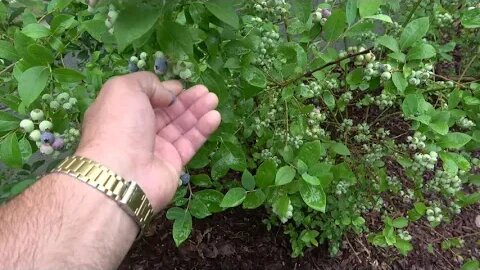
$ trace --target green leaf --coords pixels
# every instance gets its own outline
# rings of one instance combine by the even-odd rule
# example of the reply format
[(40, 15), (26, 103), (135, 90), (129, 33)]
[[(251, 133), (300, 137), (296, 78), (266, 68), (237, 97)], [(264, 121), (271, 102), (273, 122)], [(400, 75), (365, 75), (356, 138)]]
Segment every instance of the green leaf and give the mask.
[(255, 186), (255, 179), (251, 173), (247, 170), (244, 170), (241, 180), (242, 185), (245, 189), (250, 191), (254, 190)]
[(363, 18), (367, 19), (371, 19), (383, 21), (389, 23), (393, 23), (393, 22), (390, 16), (383, 14), (376, 14), (378, 15), (367, 16)]
[(438, 144), (440, 147), (454, 149), (459, 149), (461, 148), (469, 142), (472, 138), (472, 137), (466, 134), (457, 132), (451, 132), (453, 133), (448, 133), (447, 135), (442, 137), (438, 140)]
[(294, 179), (296, 174), (296, 170), (290, 166), (283, 166), (285, 167), (281, 167), (277, 172), (275, 180), (275, 185), (280, 186), (280, 185), (284, 185), (289, 183)]
[(190, 203), (190, 207), (189, 210), (192, 216), (196, 217), (194, 218), (202, 219), (206, 217), (211, 215), (211, 214), (206, 205), (203, 201), (197, 198), (193, 198)]
[(27, 49), (30, 58), (40, 65), (47, 65), (53, 62), (54, 58), (53, 54), (51, 50), (45, 47), (38, 44), (31, 44)]
[(13, 186), (11, 188), (9, 191), (9, 196), (15, 196), (21, 193), (34, 183), (37, 181), (34, 179), (26, 179), (28, 180), (24, 180), (17, 183)]
[(357, 4), (357, 0), (348, 0), (346, 4), (346, 17), (348, 25), (352, 25), (355, 21), (357, 16), (357, 9), (358, 11)]
[(435, 111), (432, 116), (430, 121), (429, 126), (432, 130), (441, 135), (445, 135), (448, 133), (449, 129), (448, 122), (450, 118), (450, 112), (446, 111)]
[(336, 104), (335, 98), (331, 92), (327, 90), (328, 91), (324, 91), (324, 93), (322, 95), (323, 100), (327, 106), (331, 111), (333, 111), (335, 107), (335, 102)]
[(242, 171), (246, 169), (247, 163), (246, 165), (245, 155), (243, 151), (240, 146), (229, 142), (224, 142), (220, 148), (217, 152), (215, 157), (216, 159), (213, 163), (211, 173), (213, 179), (217, 179), (223, 176), (227, 173), (230, 168), (237, 171)]
[(471, 106), (475, 106), (480, 105), (480, 99), (475, 97), (469, 96), (465, 96), (463, 99), (464, 103), (467, 105)]
[(408, 85), (408, 83), (403, 74), (404, 73), (398, 72), (394, 72), (392, 75), (392, 80), (394, 84), (400, 93), (402, 93), (404, 92)]
[(427, 207), (424, 203), (420, 202), (418, 202), (414, 204), (414, 208), (416, 212), (422, 215), (424, 215), (426, 213)]
[(22, 162), (25, 163), (29, 160), (32, 155), (32, 148), (30, 143), (28, 139), (24, 138), (23, 138), (18, 141), (19, 145), (20, 153), (21, 151)]
[(70, 83), (82, 81), (85, 77), (83, 74), (77, 71), (71, 69), (65, 68), (57, 68), (53, 70), (53, 74), (56, 80), (63, 83)]
[(38, 23), (31, 23), (33, 24), (29, 24), (22, 29), (22, 33), (31, 38), (36, 39), (47, 37), (50, 35), (50, 29), (49, 29), (43, 25)]
[(258, 68), (252, 65), (249, 65), (242, 69), (242, 78), (249, 84), (253, 86), (258, 88), (262, 88), (266, 87), (267, 81), (265, 76), (263, 72)]
[(307, 22), (309, 18), (311, 13), (312, 1), (310, 0), (293, 0), (289, 2), (292, 4), (292, 9), (294, 13), (296, 18), (298, 18), (301, 22), (305, 23)]
[(73, 0), (51, 0), (48, 4), (47, 8), (47, 12), (50, 13), (51, 13), (56, 10), (60, 10), (68, 6), (72, 1)]
[(362, 18), (376, 14), (381, 6), (383, 1), (379, 0), (358, 0), (357, 3), (360, 15)]
[(480, 26), (480, 9), (478, 8), (473, 8), (475, 9), (467, 10), (462, 16), (461, 21), (462, 25), (466, 28), (471, 28), (469, 29), (475, 28), (479, 28)]
[(13, 132), (6, 136), (0, 143), (0, 160), (6, 165), (13, 168), (20, 168), (23, 164), (22, 157), (17, 138), (15, 133)]
[(167, 55), (178, 56), (182, 55), (182, 51), (188, 55), (193, 57), (193, 41), (189, 33), (189, 29), (185, 26), (166, 20), (161, 23), (158, 27), (157, 36), (157, 41), (159, 45), (161, 50)]
[(324, 191), (321, 185), (314, 186), (309, 184), (305, 182), (299, 182), (301, 183), (300, 188), (300, 193), (303, 200), (309, 207), (313, 209), (324, 213), (326, 208), (326, 196)]
[(397, 40), (393, 37), (391, 36), (385, 35), (377, 38), (376, 41), (379, 44), (393, 51), (394, 52), (399, 52), (400, 50)]
[(239, 19), (236, 13), (234, 6), (231, 2), (222, 0), (211, 0), (205, 3), (205, 7), (216, 17), (222, 21), (233, 27), (234, 29), (238, 29), (239, 27)]
[[(144, 5), (137, 3), (131, 4), (127, 7), (121, 10), (117, 20), (114, 25), (115, 30), (114, 33), (120, 51), (123, 51), (124, 49), (135, 41), (139, 39), (152, 29), (161, 14), (162, 13), (151, 5)], [(181, 35), (187, 35), (187, 32), (182, 32)], [(171, 31), (177, 31), (174, 27)]]
[(216, 190), (210, 189), (205, 189), (194, 193), (194, 197), (199, 199), (203, 201), (211, 213), (217, 213), (223, 211), (223, 210), (224, 209), (219, 206), (224, 196), (222, 193)]
[(258, 188), (262, 188), (273, 185), (275, 181), (276, 171), (276, 167), (275, 163), (271, 160), (270, 159), (265, 161), (258, 167), (255, 178)]
[(403, 217), (399, 217), (393, 220), (393, 226), (396, 228), (404, 228), (408, 226), (408, 219), (407, 219)]
[(0, 111), (0, 132), (5, 132), (13, 130), (19, 127), (19, 124), (20, 120), (12, 115), (6, 112)]
[(208, 174), (200, 174), (199, 175), (195, 175), (191, 176), (191, 183), (196, 186), (205, 188), (210, 187), (212, 186), (212, 182)]
[(450, 153), (445, 152), (441, 152), (439, 155), (442, 160), (443, 163), (442, 166), (445, 172), (446, 172), (451, 175), (457, 175), (458, 169), (459, 169), (457, 164)]
[(273, 209), (275, 209), (275, 213), (280, 217), (285, 218), (287, 217), (288, 209), (288, 207), (291, 203), (289, 197), (286, 195), (282, 195), (284, 196), (279, 196), (275, 198), (274, 199), (272, 206)]
[(302, 179), (306, 182), (311, 185), (316, 186), (321, 184), (320, 180), (318, 178), (307, 173), (303, 173), (302, 175)]
[(246, 196), (245, 200), (243, 202), (243, 208), (246, 209), (253, 209), (257, 208), (262, 205), (266, 198), (266, 196), (262, 190), (256, 190), (252, 192), (249, 192)]
[(350, 152), (347, 146), (342, 143), (338, 142), (336, 142), (331, 144), (330, 149), (335, 153), (341, 155), (346, 156), (350, 155)]
[(402, 50), (410, 47), (415, 43), (419, 41), (425, 36), (428, 31), (429, 27), (429, 19), (428, 17), (424, 17), (412, 21), (405, 27), (401, 35), (399, 43), (400, 47)]
[(422, 43), (410, 49), (407, 55), (407, 60), (419, 60), (428, 59), (436, 56), (436, 52), (435, 48), (431, 45)]
[(247, 192), (244, 188), (237, 187), (239, 188), (233, 188), (228, 191), (225, 195), (221, 203), (220, 202), (220, 207), (228, 208), (235, 207), (239, 205), (245, 200)]
[(77, 22), (74, 16), (65, 14), (59, 14), (54, 17), (51, 22), (51, 29), (53, 33), (61, 33), (68, 29), (69, 29), (74, 26)]
[(462, 265), (461, 270), (478, 270), (480, 267), (480, 262), (478, 260), (474, 259), (471, 259), (467, 261)]
[(326, 41), (330, 41), (330, 42), (334, 41), (340, 37), (343, 34), (346, 27), (346, 15), (344, 11), (342, 10), (334, 10), (331, 15), (327, 20), (327, 21), (324, 26), (324, 33)]
[(310, 167), (320, 159), (320, 157), (325, 156), (326, 152), (320, 141), (312, 141), (314, 142), (309, 142), (302, 145), (297, 156), (298, 159), (300, 159), (306, 163), (308, 167)]
[(47, 85), (49, 79), (50, 73), (48, 67), (40, 66), (32, 67), (21, 74), (18, 85), (18, 89), (19, 95), (23, 103), (27, 107), (33, 103), (40, 95)]
[(308, 170), (308, 165), (306, 163), (299, 159), (298, 161), (297, 159), (297, 169), (299, 174), (302, 174), (307, 172)]
[(422, 94), (408, 94), (405, 98), (402, 104), (402, 110), (406, 117), (412, 117), (424, 114), (431, 106), (428, 102), (426, 102)]
[(362, 68), (358, 68), (348, 73), (348, 74), (346, 78), (348, 84), (352, 86), (354, 85), (358, 85), (362, 83), (364, 75), (364, 69)]
[(412, 250), (413, 250), (413, 247), (411, 243), (405, 240), (398, 238), (394, 244), (395, 246), (401, 254), (405, 256)]
[(177, 247), (181, 245), (189, 236), (191, 232), (192, 228), (192, 218), (189, 212), (187, 210), (184, 215), (174, 221), (172, 233), (174, 241)]
[(14, 47), (11, 43), (6, 41), (0, 40), (0, 58), (2, 58), (8, 60), (12, 62), (16, 61), (20, 58), (19, 57)]
[(186, 210), (178, 207), (171, 207), (173, 208), (169, 208), (166, 213), (166, 218), (169, 220), (175, 220), (181, 218), (185, 215)]

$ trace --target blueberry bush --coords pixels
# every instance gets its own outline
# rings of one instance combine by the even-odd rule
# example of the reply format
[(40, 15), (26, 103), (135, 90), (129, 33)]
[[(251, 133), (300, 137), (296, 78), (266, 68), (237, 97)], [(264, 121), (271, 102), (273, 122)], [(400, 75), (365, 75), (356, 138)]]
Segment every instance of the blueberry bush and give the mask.
[[(182, 79), (189, 85), (204, 84), (219, 96), (223, 123), (189, 164), (179, 180), (179, 188), (165, 217), (173, 221), (173, 239), (178, 246), (188, 238), (196, 219), (202, 219), (230, 208), (263, 209), (270, 217), (264, 220), (266, 227), (280, 226), (290, 239), (293, 257), (301, 256), (305, 250), (326, 243), (332, 256), (340, 250), (343, 237), (348, 234), (366, 234), (372, 245), (396, 249), (405, 256), (413, 247), (409, 228), (423, 221), (434, 227), (447, 223), (464, 208), (479, 202), (480, 142), (480, 3), (473, 0), (344, 0), (328, 1), (294, 0), (101, 1), (57, 0), (2, 0), (0, 4), (0, 78), (3, 93), (0, 97), (0, 159), (3, 165), (0, 175), (0, 200), (5, 201), (19, 193), (74, 149), (79, 138), (82, 115), (104, 82), (112, 76), (143, 70), (155, 72), (162, 79)], [(369, 223), (373, 216), (383, 223), (380, 228)]]

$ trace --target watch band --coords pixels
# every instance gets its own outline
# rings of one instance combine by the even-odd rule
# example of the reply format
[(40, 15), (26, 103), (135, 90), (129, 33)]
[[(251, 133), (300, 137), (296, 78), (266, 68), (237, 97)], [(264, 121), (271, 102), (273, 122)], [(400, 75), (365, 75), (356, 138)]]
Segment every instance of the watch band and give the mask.
[(86, 158), (78, 156), (70, 156), (61, 162), (51, 173), (62, 173), (73, 177), (91, 186), (100, 191), (110, 198), (114, 200), (127, 214), (133, 218), (140, 228), (140, 232), (144, 230), (151, 221), (153, 217), (153, 209), (146, 196), (136, 182), (130, 181), (126, 181), (121, 177), (106, 167), (96, 162)]

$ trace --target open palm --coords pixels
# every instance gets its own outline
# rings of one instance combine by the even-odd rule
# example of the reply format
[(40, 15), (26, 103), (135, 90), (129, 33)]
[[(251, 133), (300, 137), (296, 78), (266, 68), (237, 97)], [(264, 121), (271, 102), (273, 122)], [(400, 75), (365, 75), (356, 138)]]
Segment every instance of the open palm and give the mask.
[(179, 173), (206, 140), (209, 135), (217, 129), (220, 122), (220, 114), (214, 110), (218, 104), (218, 97), (203, 86), (196, 86), (182, 92), (183, 87), (179, 81), (170, 81), (160, 82), (156, 76), (146, 71), (114, 78), (105, 84), (96, 100), (85, 114), (82, 138), (77, 154), (98, 161), (127, 179), (136, 181), (145, 192), (155, 210), (159, 210), (167, 205), (176, 190), (178, 183)]

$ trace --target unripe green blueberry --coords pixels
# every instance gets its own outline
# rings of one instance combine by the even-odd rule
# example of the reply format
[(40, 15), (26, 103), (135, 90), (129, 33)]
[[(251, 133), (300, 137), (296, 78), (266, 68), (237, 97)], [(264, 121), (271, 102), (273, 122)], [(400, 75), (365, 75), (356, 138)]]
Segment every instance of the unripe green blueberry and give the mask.
[(146, 60), (148, 55), (147, 54), (146, 52), (142, 52), (140, 55), (140, 59), (142, 60)]
[(34, 124), (32, 120), (28, 119), (25, 119), (21, 121), (19, 125), (22, 130), (27, 133), (32, 132), (34, 129)]
[(105, 21), (105, 26), (109, 29), (111, 29), (113, 26), (112, 21), (111, 23), (110, 19), (107, 18)]
[(441, 213), (441, 209), (438, 207), (434, 207), (434, 211), (436, 215), (437, 214)]
[(72, 109), (73, 107), (71, 103), (64, 103), (62, 106), (64, 110), (68, 111)]
[(139, 69), (143, 69), (146, 65), (146, 64), (145, 60), (141, 59), (143, 60), (139, 60), (137, 64), (137, 66)]
[(362, 62), (366, 59), (365, 58), (363, 55), (360, 55), (356, 56), (355, 60), (358, 62)]
[(157, 58), (161, 58), (165, 57), (164, 53), (160, 51), (158, 51), (155, 53), (155, 57)]
[(118, 12), (114, 10), (112, 10), (108, 12), (108, 17), (112, 20), (110, 21), (115, 22), (118, 17)]
[(365, 55), (365, 59), (367, 62), (371, 62), (375, 60), (375, 58), (376, 58), (374, 54), (370, 52), (371, 53), (369, 53)]
[(389, 64), (385, 64), (384, 66), (383, 64), (383, 69), (386, 71), (391, 72), (392, 70), (392, 66)]
[(42, 110), (38, 109), (35, 109), (30, 112), (30, 116), (33, 121), (39, 121), (43, 120), (44, 116), (44, 114)]
[(430, 223), (431, 222), (435, 221), (435, 217), (430, 215), (428, 217), (427, 215), (427, 219)]
[(52, 122), (45, 120), (41, 122), (40, 121), (39, 127), (40, 131), (43, 131), (41, 132), (52, 130), (53, 126)]
[(78, 100), (76, 98), (72, 97), (71, 97), (68, 102), (69, 103), (73, 105), (76, 105)]
[(386, 71), (382, 73), (381, 78), (382, 80), (386, 81), (390, 80), (392, 76), (390, 72)]
[(130, 61), (130, 62), (134, 63), (138, 63), (139, 60), (138, 57), (134, 56), (131, 56)]
[(63, 92), (59, 94), (56, 98), (56, 99), (59, 103), (63, 103), (68, 102), (68, 101), (70, 97), (69, 93), (65, 92)]
[(58, 101), (54, 100), (50, 102), (50, 108), (54, 110), (58, 110), (60, 106), (60, 103)]
[(42, 97), (42, 100), (48, 102), (52, 101), (53, 99), (52, 95), (48, 94), (44, 94)]
[(179, 74), (180, 78), (185, 79), (183, 80), (190, 78), (192, 75), (192, 71), (190, 69), (186, 69), (182, 71)]
[(109, 29), (108, 32), (109, 34), (113, 35), (114, 33), (114, 28), (113, 27)]
[(430, 216), (434, 215), (434, 211), (432, 209), (428, 209), (426, 212), (427, 215)]
[(41, 137), (41, 132), (38, 130), (32, 130), (34, 131), (30, 132), (29, 137), (32, 141), (36, 141), (36, 142), (40, 141)]

